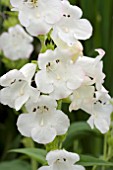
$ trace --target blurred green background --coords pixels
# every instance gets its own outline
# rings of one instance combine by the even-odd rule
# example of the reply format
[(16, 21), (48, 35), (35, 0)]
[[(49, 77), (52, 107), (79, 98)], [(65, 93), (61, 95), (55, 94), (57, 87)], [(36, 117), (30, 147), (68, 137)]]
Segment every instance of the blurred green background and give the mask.
[[(88, 56), (95, 56), (94, 49), (99, 48), (103, 48), (107, 54), (103, 57), (104, 66), (103, 70), (106, 75), (105, 83), (105, 87), (109, 90), (111, 96), (113, 96), (113, 0), (70, 0), (71, 4), (75, 4), (82, 8), (83, 12), (83, 18), (87, 18), (91, 23), (93, 27), (93, 35), (88, 41), (82, 42), (84, 46), (84, 54)], [(25, 142), (22, 143), (22, 137), (18, 132), (16, 126), (16, 120), (18, 116), (18, 113), (6, 106), (0, 105), (0, 161), (7, 161), (16, 159), (20, 157), (20, 155), (13, 153), (7, 153), (7, 151), (13, 148), (25, 147)], [(64, 143), (64, 146), (69, 144), (68, 150), (74, 150), (81, 153), (85, 153), (92, 154), (96, 156), (102, 153), (103, 139), (103, 135), (97, 136), (92, 133), (83, 133), (76, 135), (76, 138), (73, 138), (73, 143), (67, 140), (68, 144)], [(16, 14), (10, 14), (9, 0), (0, 0), (0, 33), (7, 31), (8, 27), (14, 25), (19, 21), (15, 18)], [(29, 165), (24, 162), (21, 162), (19, 166), (21, 167), (17, 168), (17, 163), (15, 166), (14, 164), (10, 165), (11, 169), (6, 165), (0, 166), (0, 170), (12, 170), (14, 166), (16, 170), (24, 170), (28, 170), (30, 169)], [(8, 61), (4, 61), (2, 52), (0, 55), (0, 76), (7, 72), (9, 68), (7, 68), (7, 63)], [(75, 112), (70, 115), (71, 122), (83, 120), (87, 120), (87, 115), (81, 116), (81, 112), (79, 117), (78, 112), (75, 119)], [(34, 40), (35, 51), (32, 55), (32, 59), (37, 59), (33, 56), (38, 52), (38, 48), (36, 44), (37, 40)], [(14, 62), (16, 63), (12, 63), (13, 68), (16, 65), (18, 69), (18, 63)], [(63, 108), (66, 113), (67, 111), (67, 105), (64, 105)], [(21, 156), (22, 161), (27, 158)], [(36, 144), (37, 147), (40, 146)]]

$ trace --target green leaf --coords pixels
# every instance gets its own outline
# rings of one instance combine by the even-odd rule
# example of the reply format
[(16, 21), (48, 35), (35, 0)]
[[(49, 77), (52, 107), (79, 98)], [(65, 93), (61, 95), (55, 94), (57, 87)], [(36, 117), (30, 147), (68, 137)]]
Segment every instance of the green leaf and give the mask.
[(45, 161), (46, 154), (46, 150), (42, 149), (30, 148), (23, 148), (25, 149), (20, 148), (22, 149), (15, 149), (8, 151), (11, 152), (15, 152), (24, 154), (30, 157), (31, 158), (35, 159), (36, 160), (40, 163), (42, 164), (46, 164), (46, 159)]
[(81, 121), (82, 122), (78, 122), (72, 123), (67, 133), (67, 137), (63, 145), (66, 149), (67, 148), (72, 144), (74, 138), (78, 137), (78, 135), (82, 135), (86, 134), (91, 133), (98, 135), (101, 135), (96, 129), (92, 130), (90, 126), (85, 122)]
[(15, 160), (11, 161), (7, 161), (0, 163), (0, 170), (13, 170), (11, 169), (18, 170), (31, 170), (31, 169), (30, 165), (26, 162), (21, 160)]
[(94, 165), (99, 166), (113, 166), (113, 163), (112, 162), (108, 162), (98, 158), (92, 156), (84, 155), (80, 155), (80, 161), (76, 163), (84, 166), (96, 166)]

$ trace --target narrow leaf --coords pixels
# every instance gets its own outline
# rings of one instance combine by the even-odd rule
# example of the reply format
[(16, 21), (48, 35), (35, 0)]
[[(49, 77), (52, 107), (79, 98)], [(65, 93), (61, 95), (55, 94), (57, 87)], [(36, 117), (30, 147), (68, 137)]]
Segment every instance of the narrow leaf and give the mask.
[(32, 158), (38, 161), (39, 163), (44, 164), (46, 163), (45, 156), (46, 158), (46, 150), (42, 149), (30, 148), (26, 148), (22, 149), (23, 148), (19, 149), (14, 149), (9, 151), (11, 152), (15, 152), (24, 154), (30, 157), (31, 158)]
[(5, 161), (1, 163), (0, 164), (0, 170), (14, 170), (12, 169), (17, 170), (31, 170), (31, 166), (26, 162), (21, 160), (15, 160), (11, 161)]
[(65, 141), (63, 145), (65, 148), (71, 147), (70, 146), (72, 143), (74, 138), (77, 137), (79, 136), (77, 135), (84, 135), (90, 133), (92, 133), (96, 135), (100, 135), (100, 134), (96, 129), (92, 130), (90, 126), (85, 122), (81, 121), (82, 122), (78, 122), (72, 123), (68, 131), (66, 140)]
[(80, 161), (78, 162), (77, 163), (84, 166), (96, 166), (94, 165), (101, 166), (113, 166), (113, 163), (112, 162), (108, 162), (98, 158), (92, 156), (84, 155), (80, 155)]

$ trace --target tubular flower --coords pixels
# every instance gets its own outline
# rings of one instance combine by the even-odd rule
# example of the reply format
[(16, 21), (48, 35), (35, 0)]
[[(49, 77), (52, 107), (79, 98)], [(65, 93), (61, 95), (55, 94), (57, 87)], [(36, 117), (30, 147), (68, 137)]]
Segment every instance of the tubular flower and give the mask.
[(29, 63), (25, 65), (19, 70), (17, 70), (15, 69), (10, 71), (4, 75), (0, 78), (0, 85), (4, 87), (0, 92), (0, 101), (2, 104), (10, 106), (12, 108), (16, 108), (14, 109), (19, 110), (22, 106), (22, 105), (26, 103), (27, 100), (31, 97), (35, 97), (35, 95), (36, 93), (38, 98), (39, 94), (39, 91), (36, 89), (30, 86), (31, 82), (31, 80), (34, 74), (36, 69), (36, 65), (31, 63)]
[(32, 137), (33, 140), (39, 143), (46, 144), (53, 141), (56, 136), (58, 135), (62, 135), (66, 133), (68, 129), (69, 125), (69, 120), (67, 116), (61, 111), (60, 110), (56, 110), (57, 105), (56, 101), (51, 98), (50, 96), (47, 96), (43, 95), (45, 96), (40, 96), (37, 101), (33, 103), (30, 99), (26, 104), (26, 108), (28, 112), (28, 114), (21, 114), (18, 119), (17, 124), (18, 129), (22, 135), (29, 137)]
[(91, 115), (90, 117), (87, 122), (88, 122), (88, 124), (92, 127), (90, 128), (94, 128), (94, 125), (101, 133), (105, 133), (109, 130), (111, 119), (111, 114), (113, 110), (112, 104), (110, 103), (111, 97), (109, 96), (107, 91), (103, 88), (101, 91), (97, 91), (96, 94), (96, 101), (92, 103), (92, 107), (91, 110), (87, 111), (89, 110), (86, 111)]
[(40, 168), (38, 169), (41, 170), (85, 170), (85, 168), (83, 166), (79, 165), (74, 165), (76, 162), (80, 160), (79, 155), (75, 153), (68, 152), (65, 150), (53, 150), (55, 151), (51, 151), (47, 154), (46, 159), (49, 165), (50, 166), (43, 166)]
[(63, 13), (62, 17), (59, 22), (57, 22), (53, 28), (53, 30), (51, 36), (54, 42), (57, 44), (58, 39), (60, 39), (69, 45), (75, 44), (74, 43), (78, 40), (85, 40), (89, 38), (92, 34), (92, 27), (88, 20), (84, 19), (80, 19), (82, 15), (82, 12), (80, 8), (79, 7), (70, 5), (71, 4), (67, 1), (62, 1), (63, 9)]
[(72, 102), (69, 107), (69, 109), (70, 111), (75, 110), (81, 109), (87, 112), (87, 110), (90, 110), (92, 106), (92, 102), (95, 101), (94, 96), (95, 91), (93, 86), (84, 86), (86, 85), (82, 86), (73, 92), (73, 93), (70, 98), (71, 98)]
[(96, 89), (97, 90), (101, 90), (102, 86), (103, 82), (104, 84), (105, 73), (104, 75), (102, 68), (103, 70), (103, 62), (101, 60), (105, 53), (104, 50), (100, 49), (96, 49), (96, 50), (99, 54), (96, 58), (86, 57), (87, 56), (80, 57), (78, 58), (77, 63), (80, 67), (81, 66), (85, 73), (86, 77), (84, 84), (90, 85), (94, 85), (95, 83)]
[(40, 70), (36, 75), (35, 80), (37, 86), (41, 92), (49, 94), (56, 99), (60, 99), (65, 98), (71, 94), (75, 89), (79, 88), (84, 80), (84, 73), (81, 67), (77, 65), (71, 60), (69, 55), (66, 55), (66, 53), (63, 53), (56, 48), (54, 51), (50, 50), (47, 50), (46, 52), (39, 55), (38, 62)]
[(11, 4), (14, 8), (13, 7), (13, 11), (18, 11), (19, 13), (19, 19), (21, 23), (27, 30), (31, 35), (36, 36), (42, 34), (42, 35), (48, 33), (52, 27), (56, 22), (58, 22), (61, 17), (62, 13), (62, 5), (60, 0), (54, 0), (56, 1), (50, 0), (10, 0)]
[(6, 57), (12, 60), (22, 59), (25, 58), (29, 58), (31, 53), (32, 53), (33, 49), (33, 45), (31, 43), (33, 40), (33, 38), (25, 32), (23, 28), (19, 25), (15, 25), (17, 26), (11, 27), (9, 28), (8, 32), (9, 33), (5, 32), (0, 36), (0, 49), (2, 49)]

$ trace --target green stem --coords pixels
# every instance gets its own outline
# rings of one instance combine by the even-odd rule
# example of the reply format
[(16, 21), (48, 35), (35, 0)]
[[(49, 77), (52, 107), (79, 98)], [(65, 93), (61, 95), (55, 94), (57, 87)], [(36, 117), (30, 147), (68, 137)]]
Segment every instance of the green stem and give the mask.
[(113, 156), (112, 150), (112, 146), (108, 145), (108, 150), (107, 161), (109, 161)]
[(64, 102), (62, 103), (69, 103), (70, 105), (71, 101), (70, 98), (65, 98), (61, 100)]
[(32, 170), (37, 170), (37, 165), (38, 167), (37, 161), (33, 159), (31, 159), (31, 164)]
[(97, 166), (95, 166), (97, 165), (93, 166), (92, 170), (96, 170)]
[(47, 49), (47, 48), (45, 44), (46, 37), (43, 35), (42, 35), (38, 36), (38, 37), (41, 43), (41, 48), (40, 53), (44, 53)]
[[(106, 160), (107, 160), (107, 132), (104, 137), (104, 141), (103, 154), (103, 159)], [(102, 170), (105, 170), (105, 166), (104, 167), (103, 165)]]
[(107, 132), (104, 137), (104, 144), (103, 157), (105, 161), (107, 157)]
[(62, 106), (62, 100), (58, 100), (57, 104), (58, 103), (57, 109), (60, 110), (61, 110)]

